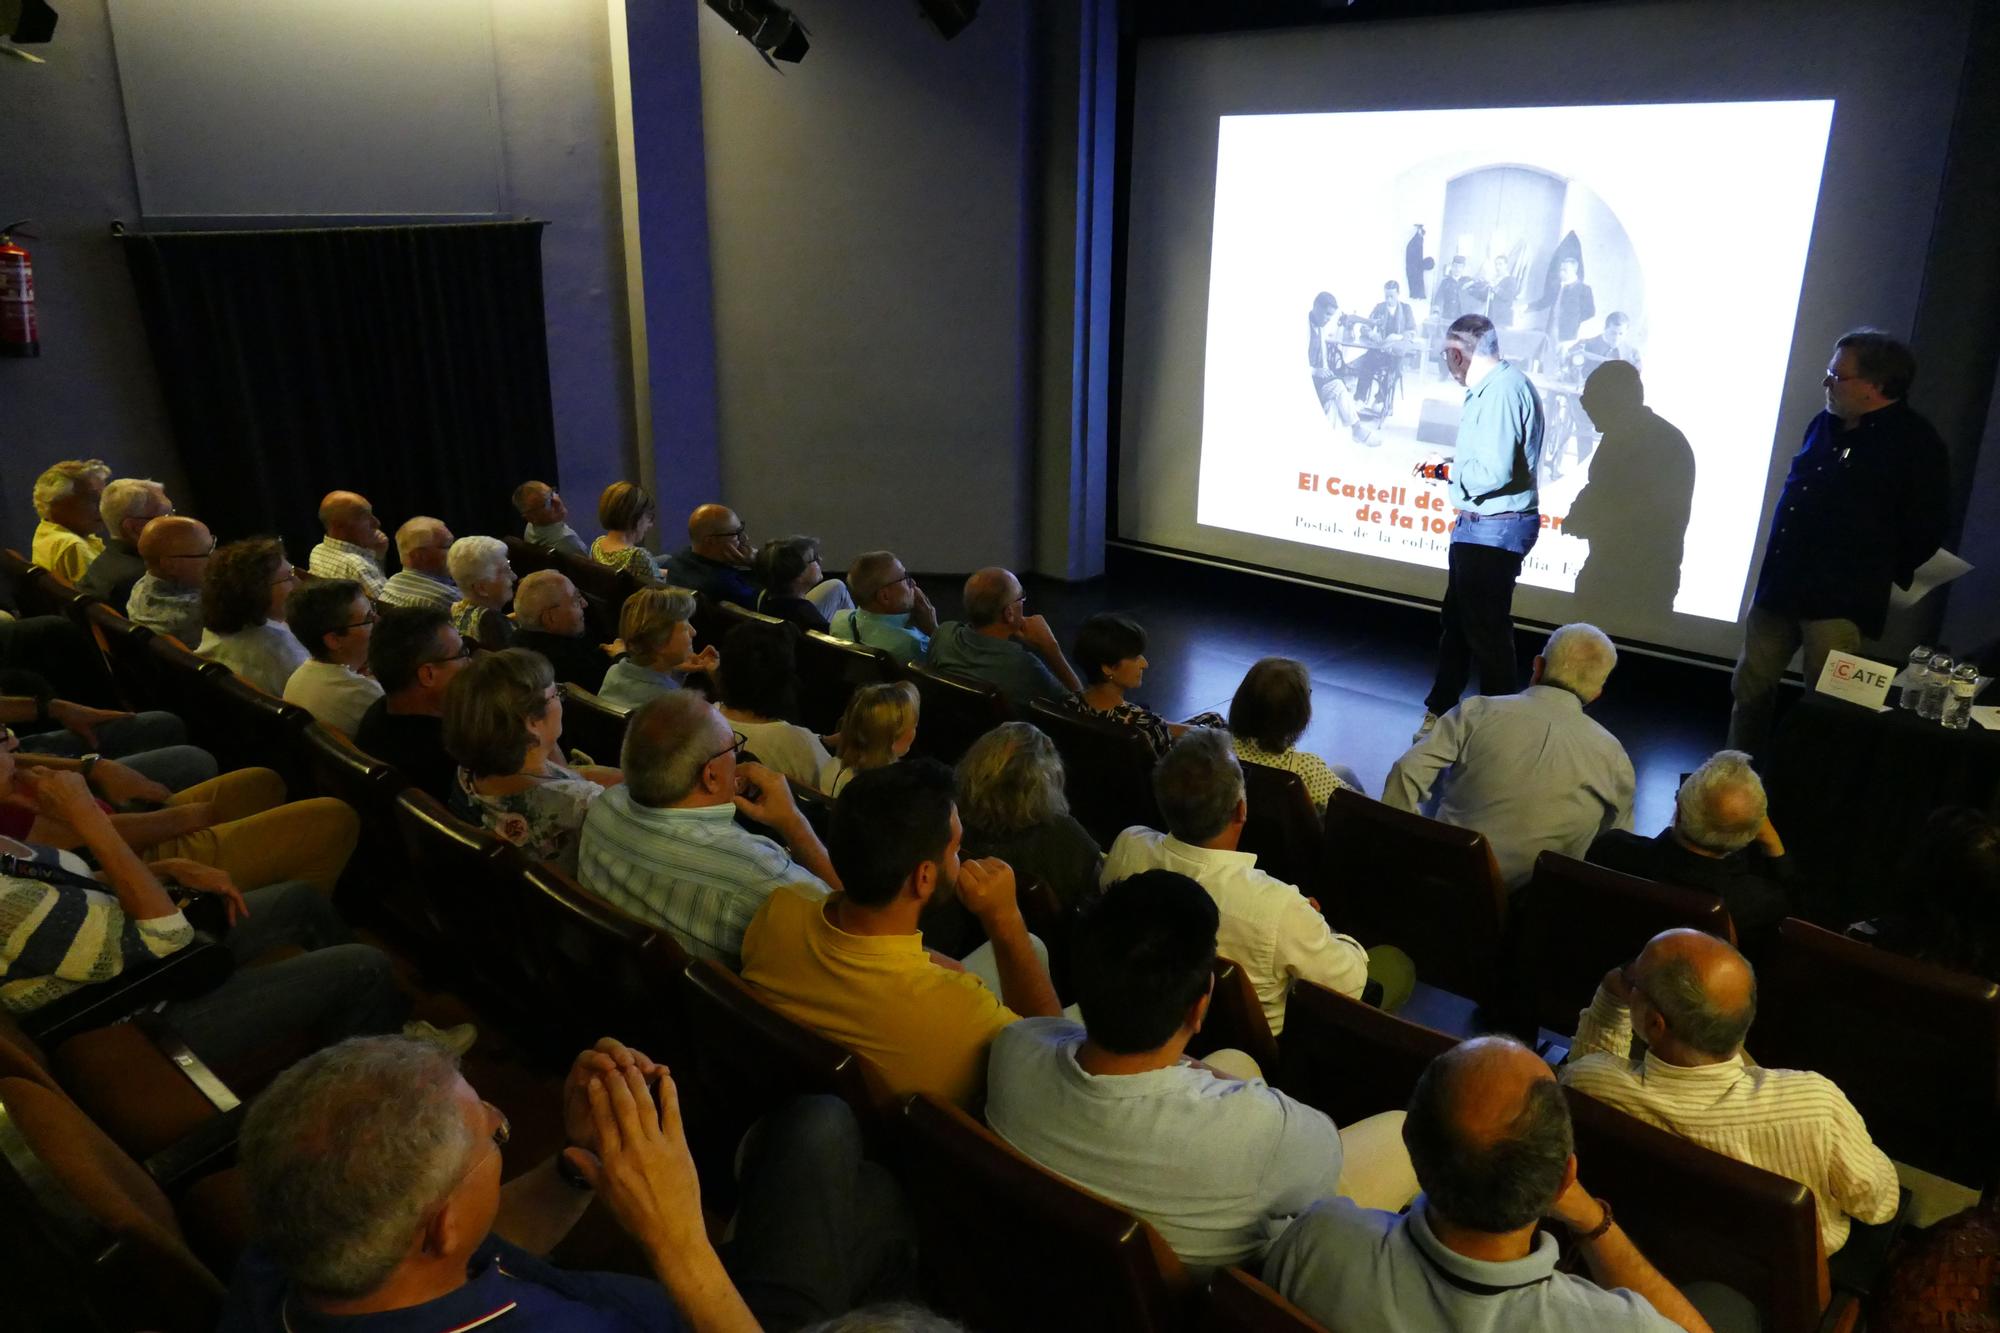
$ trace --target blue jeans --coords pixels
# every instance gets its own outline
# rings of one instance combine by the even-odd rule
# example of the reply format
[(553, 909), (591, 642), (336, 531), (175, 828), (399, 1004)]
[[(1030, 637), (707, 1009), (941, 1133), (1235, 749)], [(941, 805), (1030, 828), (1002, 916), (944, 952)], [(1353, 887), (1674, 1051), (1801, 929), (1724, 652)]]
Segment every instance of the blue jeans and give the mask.
[[(326, 897), (307, 883), (296, 881), (268, 886), (244, 894), (251, 913), (223, 938), (238, 967), (228, 980), (204, 997), (170, 1003), (163, 1012), (191, 1049), (211, 1066), (228, 1066), (287, 1036), (305, 1029), (322, 1045), (347, 1037), (397, 1031), (408, 1016), (410, 1002), (396, 986), (389, 957), (371, 946), (357, 943)], [(308, 953), (258, 967), (246, 966), (265, 952), (285, 946), (303, 947)]]
[(205, 751), (187, 744), (187, 726), (175, 715), (161, 711), (148, 711), (97, 726), (94, 747), (72, 731), (58, 730), (20, 738), (22, 752), (64, 758), (78, 758), (93, 751), (118, 761), (175, 792), (216, 777), (218, 763)]

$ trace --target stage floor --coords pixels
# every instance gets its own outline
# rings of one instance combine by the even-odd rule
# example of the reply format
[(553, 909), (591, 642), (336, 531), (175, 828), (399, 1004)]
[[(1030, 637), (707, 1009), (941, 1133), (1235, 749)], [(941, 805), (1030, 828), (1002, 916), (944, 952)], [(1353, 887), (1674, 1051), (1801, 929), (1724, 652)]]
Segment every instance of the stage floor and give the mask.
[[(1028, 612), (1047, 615), (1066, 652), (1083, 617), (1099, 610), (1122, 610), (1136, 617), (1150, 634), (1148, 678), (1134, 697), (1168, 718), (1182, 718), (1207, 710), (1223, 713), (1248, 666), (1265, 655), (1293, 656), (1306, 664), (1314, 680), (1314, 719), (1300, 747), (1355, 769), (1374, 796), (1420, 721), (1433, 668), (1439, 616), (1432, 611), (1114, 547), (1106, 576), (1076, 585), (1032, 576), (1025, 580)], [(1729, 707), (1728, 675), (1724, 671), (1626, 652), (1591, 714), (1621, 740), (1637, 773), (1635, 829), (1650, 836), (1670, 823), (1678, 778), (1724, 744)], [(956, 617), (961, 600), (959, 580), (931, 575), (920, 580), (944, 619)], [(1517, 633), (1524, 677), (1541, 636)]]

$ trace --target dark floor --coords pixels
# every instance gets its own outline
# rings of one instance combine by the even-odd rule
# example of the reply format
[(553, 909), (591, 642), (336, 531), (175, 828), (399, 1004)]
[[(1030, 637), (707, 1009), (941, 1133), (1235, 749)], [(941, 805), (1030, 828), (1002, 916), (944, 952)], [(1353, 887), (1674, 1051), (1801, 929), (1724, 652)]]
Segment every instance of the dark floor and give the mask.
[[(1066, 651), (1080, 621), (1091, 612), (1114, 609), (1132, 613), (1148, 629), (1150, 670), (1138, 699), (1167, 717), (1179, 719), (1208, 709), (1223, 713), (1246, 668), (1265, 655), (1293, 656), (1306, 664), (1314, 680), (1315, 716), (1300, 746), (1356, 770), (1372, 794), (1379, 794), (1388, 769), (1410, 742), (1434, 668), (1438, 618), (1433, 611), (1136, 551), (1112, 549), (1105, 577), (1075, 584), (1031, 576), (1026, 581), (1029, 612), (1047, 615)], [(1669, 822), (1678, 779), (1723, 744), (1729, 706), (1728, 673), (1719, 670), (1627, 652), (1592, 714), (1622, 741), (1637, 770), (1636, 828), (1654, 833)], [(935, 576), (921, 580), (944, 620), (957, 616), (961, 598), (957, 579)], [(1518, 634), (1524, 676), (1540, 635)]]

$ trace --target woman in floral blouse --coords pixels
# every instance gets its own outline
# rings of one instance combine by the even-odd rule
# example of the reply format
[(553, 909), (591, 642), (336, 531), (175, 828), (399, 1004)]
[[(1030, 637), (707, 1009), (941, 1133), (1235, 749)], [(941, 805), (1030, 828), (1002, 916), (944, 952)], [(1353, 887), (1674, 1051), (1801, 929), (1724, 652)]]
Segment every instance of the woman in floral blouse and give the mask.
[(1293, 659), (1269, 656), (1255, 663), (1242, 681), (1231, 702), (1228, 724), (1233, 736), (1233, 748), (1239, 760), (1284, 769), (1300, 775), (1317, 811), (1323, 812), (1333, 790), (1339, 787), (1361, 792), (1361, 785), (1350, 768), (1331, 766), (1319, 756), (1293, 748), (1311, 721), (1311, 680), (1303, 664)]
[(635, 483), (619, 481), (609, 485), (601, 494), (598, 513), (604, 532), (590, 547), (591, 558), (598, 563), (630, 574), (644, 587), (662, 587), (668, 582), (653, 556), (641, 543), (654, 526), (655, 506), (649, 494)]
[(1143, 626), (1123, 613), (1107, 612), (1090, 615), (1080, 627), (1070, 659), (1084, 684), (1081, 692), (1063, 701), (1064, 709), (1085, 716), (1123, 723), (1145, 733), (1156, 754), (1164, 754), (1174, 738), (1192, 726), (1219, 726), (1223, 719), (1210, 712), (1181, 723), (1171, 723), (1126, 696), (1141, 685), (1149, 663), (1144, 655), (1147, 639)]

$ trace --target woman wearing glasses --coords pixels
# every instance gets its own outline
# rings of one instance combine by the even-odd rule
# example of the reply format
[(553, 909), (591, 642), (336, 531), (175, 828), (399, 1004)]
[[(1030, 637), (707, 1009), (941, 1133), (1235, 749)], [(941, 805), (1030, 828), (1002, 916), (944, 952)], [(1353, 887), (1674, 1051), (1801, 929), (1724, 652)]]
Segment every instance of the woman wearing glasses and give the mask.
[(282, 695), (292, 675), (310, 656), (286, 623), (286, 602), (298, 581), (281, 543), (276, 537), (257, 537), (222, 545), (210, 557), (203, 578), (201, 602), (204, 628), (197, 651), (200, 656), (217, 661), (273, 696)]

